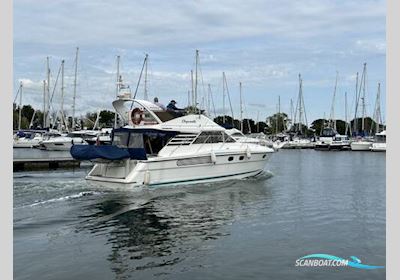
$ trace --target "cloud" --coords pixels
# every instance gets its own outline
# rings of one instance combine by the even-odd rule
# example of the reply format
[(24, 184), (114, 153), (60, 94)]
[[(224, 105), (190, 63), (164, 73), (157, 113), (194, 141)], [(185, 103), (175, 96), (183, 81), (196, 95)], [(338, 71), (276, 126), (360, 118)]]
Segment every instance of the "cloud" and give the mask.
[[(14, 67), (15, 85), (22, 76), (27, 84), (27, 100), (32, 96), (38, 97), (33, 101), (40, 106), (41, 82), (45, 77), (45, 57), (50, 55), (53, 80), (57, 72), (61, 59), (66, 59), (66, 107), (71, 105), (73, 65), (76, 45), (80, 47), (77, 105), (78, 111), (94, 110), (98, 107), (111, 108), (111, 101), (115, 97), (116, 55), (121, 55), (121, 72), (126, 82), (135, 90), (145, 52), (150, 54), (149, 73), (149, 93), (166, 102), (173, 97), (181, 104), (187, 104), (187, 92), (190, 88), (190, 70), (194, 68), (194, 50), (200, 49), (201, 75), (199, 90), (204, 96), (208, 82), (211, 86), (216, 106), (222, 104), (222, 70), (226, 73), (233, 105), (238, 106), (238, 82), (243, 82), (243, 92), (249, 102), (274, 107), (278, 96), (281, 96), (282, 106), (289, 103), (290, 98), (296, 99), (298, 88), (297, 74), (301, 72), (304, 80), (304, 94), (314, 111), (310, 115), (322, 115), (322, 107), (329, 107), (336, 70), (340, 73), (340, 91), (354, 89), (354, 73), (362, 71), (362, 63), (367, 61), (369, 82), (385, 81), (385, 58), (386, 52), (385, 27), (386, 1), (362, 0), (335, 1), (321, 0), (291, 1), (287, 0), (216, 1), (206, 0), (189, 1), (119, 0), (110, 2), (94, 0), (62, 0), (50, 2), (46, 0), (14, 0)], [(59, 94), (57, 90), (54, 102), (59, 102)], [(142, 84), (138, 94), (143, 95)]]

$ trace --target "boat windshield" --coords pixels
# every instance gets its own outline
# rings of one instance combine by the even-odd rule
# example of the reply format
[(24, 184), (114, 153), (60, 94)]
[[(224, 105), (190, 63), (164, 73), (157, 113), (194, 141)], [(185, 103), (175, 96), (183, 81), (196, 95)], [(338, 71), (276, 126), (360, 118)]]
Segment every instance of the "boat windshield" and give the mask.
[(199, 144), (208, 143), (206, 144), (213, 143), (218, 143), (235, 142), (235, 141), (232, 137), (228, 135), (223, 131), (203, 131), (196, 139), (193, 144)]

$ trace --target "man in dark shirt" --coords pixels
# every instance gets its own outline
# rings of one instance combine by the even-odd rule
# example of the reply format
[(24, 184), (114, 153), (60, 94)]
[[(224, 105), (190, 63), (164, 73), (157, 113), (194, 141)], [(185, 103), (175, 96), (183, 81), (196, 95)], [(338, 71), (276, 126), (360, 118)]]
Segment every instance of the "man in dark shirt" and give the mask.
[(169, 104), (167, 106), (167, 110), (172, 112), (176, 115), (179, 116), (183, 116), (184, 112), (184, 109), (177, 108), (175, 104), (178, 103), (174, 100), (171, 100)]

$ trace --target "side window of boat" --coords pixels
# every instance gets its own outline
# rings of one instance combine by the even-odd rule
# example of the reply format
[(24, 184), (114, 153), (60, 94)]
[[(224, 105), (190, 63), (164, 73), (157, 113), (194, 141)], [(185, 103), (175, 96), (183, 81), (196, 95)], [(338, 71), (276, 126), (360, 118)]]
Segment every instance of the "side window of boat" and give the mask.
[(196, 139), (193, 144), (202, 144), (206, 142), (210, 136), (209, 132), (202, 132)]
[(223, 138), (224, 142), (235, 142), (235, 140), (230, 136), (224, 132), (222, 132), (223, 136), (224, 140)]
[(127, 133), (115, 132), (114, 134), (113, 141), (113, 145), (123, 148), (127, 148), (129, 133)]
[(218, 143), (223, 142), (223, 137), (221, 132), (211, 132), (208, 138), (206, 143)]
[(218, 143), (223, 142), (223, 136), (221, 132), (219, 131), (205, 131), (200, 134), (195, 141), (194, 144), (213, 143)]
[(143, 134), (139, 133), (130, 133), (129, 139), (128, 148), (143, 148), (144, 144), (143, 143)]

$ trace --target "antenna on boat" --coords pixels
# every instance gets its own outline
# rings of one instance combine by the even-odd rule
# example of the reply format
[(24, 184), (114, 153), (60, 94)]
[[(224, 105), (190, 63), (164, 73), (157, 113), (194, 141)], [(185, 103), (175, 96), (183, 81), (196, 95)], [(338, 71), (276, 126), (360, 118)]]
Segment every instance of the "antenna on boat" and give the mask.
[(76, 50), (75, 64), (74, 81), (73, 99), (72, 110), (72, 129), (74, 132), (75, 128), (75, 122), (76, 98), (77, 79), (78, 65), (78, 59), (79, 47), (77, 47)]

